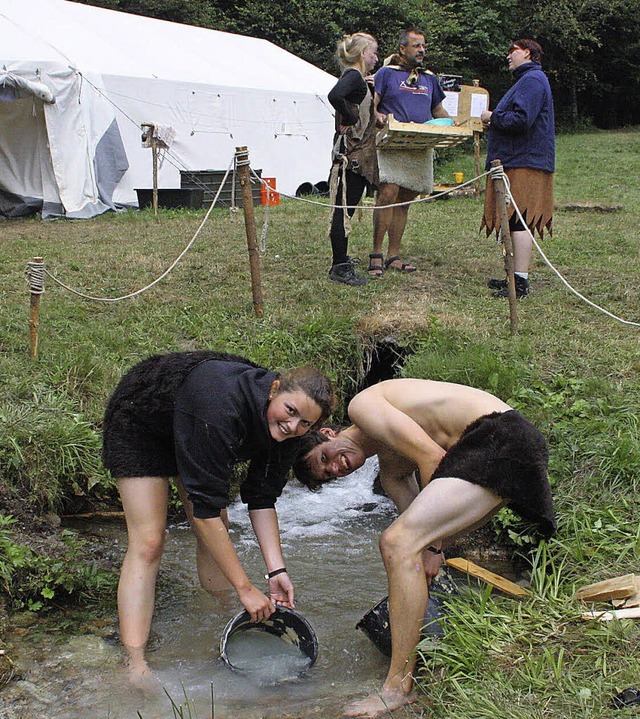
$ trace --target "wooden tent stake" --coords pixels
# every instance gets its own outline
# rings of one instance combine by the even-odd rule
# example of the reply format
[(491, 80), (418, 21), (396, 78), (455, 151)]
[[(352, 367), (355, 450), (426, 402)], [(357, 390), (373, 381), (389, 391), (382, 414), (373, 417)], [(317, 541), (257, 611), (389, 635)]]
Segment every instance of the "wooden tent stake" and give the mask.
[[(514, 269), (513, 246), (512, 238), (509, 226), (509, 220), (506, 201), (506, 189), (504, 180), (501, 173), (494, 173), (492, 177), (494, 184), (494, 190), (497, 208), (499, 213), (500, 234), (503, 244), (505, 269), (507, 277), (508, 296), (510, 312), (510, 325), (511, 335), (517, 335), (518, 321), (516, 299)], [(492, 169), (503, 167), (498, 159), (491, 162)]]
[(254, 309), (257, 317), (263, 317), (263, 302), (261, 284), (261, 279), (256, 227), (255, 222), (252, 190), (251, 185), (250, 166), (247, 146), (236, 147), (235, 161), (242, 193), (243, 209), (251, 275), (251, 281)]
[(29, 347), (29, 353), (31, 358), (37, 358), (38, 352), (39, 326), (39, 316), (40, 298), (44, 291), (44, 266), (42, 257), (34, 257), (28, 267), (27, 274), (30, 290)]

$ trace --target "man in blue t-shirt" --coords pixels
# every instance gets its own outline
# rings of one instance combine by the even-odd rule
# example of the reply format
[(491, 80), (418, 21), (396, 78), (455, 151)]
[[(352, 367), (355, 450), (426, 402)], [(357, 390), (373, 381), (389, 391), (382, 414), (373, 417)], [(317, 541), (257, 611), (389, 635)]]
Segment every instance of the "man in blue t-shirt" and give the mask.
[[(370, 276), (380, 276), (385, 268), (405, 272), (415, 272), (416, 266), (403, 262), (400, 256), (400, 244), (407, 221), (409, 205), (389, 208), (385, 206), (412, 200), (419, 194), (431, 192), (433, 180), (432, 151), (395, 150), (377, 152), (381, 172), (379, 188), (374, 215), (374, 232), (373, 251), (370, 255), (369, 272)], [(390, 57), (376, 74), (374, 104), (378, 126), (384, 125), (390, 113), (396, 121), (422, 123), (435, 118), (450, 118), (442, 103), (445, 97), (435, 75), (421, 66), (425, 56), (425, 37), (421, 30), (407, 29), (400, 35), (398, 52)], [(384, 239), (387, 234), (389, 238), (387, 260), (383, 260), (382, 248)]]

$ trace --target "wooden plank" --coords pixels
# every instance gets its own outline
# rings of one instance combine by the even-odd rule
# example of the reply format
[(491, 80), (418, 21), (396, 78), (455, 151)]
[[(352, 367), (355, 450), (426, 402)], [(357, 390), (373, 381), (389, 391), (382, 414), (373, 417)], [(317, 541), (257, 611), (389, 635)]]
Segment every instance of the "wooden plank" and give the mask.
[(635, 575), (635, 593), (627, 598), (613, 599), (612, 602), (615, 608), (627, 608), (636, 607), (640, 606), (640, 576)]
[(396, 121), (392, 114), (388, 114), (386, 124), (378, 133), (376, 137), (376, 146), (381, 149), (389, 150), (426, 149), (452, 147), (474, 137), (473, 130), (468, 125), (456, 126), (443, 126), (420, 123), (406, 123)]
[(614, 619), (640, 618), (640, 607), (634, 607), (636, 608), (620, 609), (615, 609), (608, 611), (593, 611), (582, 613), (582, 619), (587, 620), (596, 619), (602, 621), (610, 621)]
[(530, 591), (501, 576), (490, 571), (464, 558), (452, 558), (445, 561), (447, 565), (480, 579), (494, 586), (507, 594), (514, 596), (530, 596)]
[(629, 597), (636, 593), (635, 577), (632, 573), (622, 576), (606, 580), (585, 586), (577, 591), (574, 596), (576, 600), (596, 602)]

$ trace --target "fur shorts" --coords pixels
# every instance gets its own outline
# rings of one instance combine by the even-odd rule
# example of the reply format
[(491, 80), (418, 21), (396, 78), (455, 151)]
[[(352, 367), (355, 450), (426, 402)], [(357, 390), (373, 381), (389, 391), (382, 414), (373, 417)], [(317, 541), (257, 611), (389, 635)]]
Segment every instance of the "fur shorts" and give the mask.
[(511, 410), (503, 413), (495, 413), (481, 417), (468, 426), (456, 444), (451, 447), (434, 472), (432, 479), (446, 477), (456, 477), (487, 488), (502, 498), (508, 506), (524, 518), (537, 524), (540, 532), (546, 539), (555, 532), (556, 524), (550, 488), (547, 475), (548, 451), (546, 442), (540, 431), (517, 412)]
[(103, 441), (102, 462), (114, 478), (135, 477), (177, 477), (177, 466), (174, 448), (173, 421), (176, 393), (190, 371), (203, 361), (215, 360), (239, 362), (256, 366), (244, 358), (226, 353), (209, 350), (152, 356), (131, 368), (121, 379), (108, 403), (103, 424)]

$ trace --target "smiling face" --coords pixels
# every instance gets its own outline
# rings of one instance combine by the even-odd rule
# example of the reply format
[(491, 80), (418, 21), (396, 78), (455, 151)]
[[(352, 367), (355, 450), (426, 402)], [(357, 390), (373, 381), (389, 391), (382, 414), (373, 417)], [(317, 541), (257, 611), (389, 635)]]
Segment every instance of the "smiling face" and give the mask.
[(266, 415), (270, 434), (273, 439), (278, 442), (303, 435), (320, 419), (322, 411), (319, 405), (300, 389), (292, 391), (281, 391), (273, 394), (268, 406)]
[(338, 477), (343, 477), (351, 473), (363, 465), (366, 459), (365, 453), (361, 447), (352, 440), (347, 438), (328, 429), (322, 428), (321, 432), (330, 437), (329, 441), (323, 442), (315, 446), (306, 456), (309, 469), (317, 481), (326, 481)]
[(425, 36), (412, 33), (409, 33), (407, 39), (407, 44), (400, 45), (399, 49), (401, 57), (403, 56), (407, 64), (412, 67), (416, 67), (420, 65), (424, 59), (426, 47), (425, 42)]

